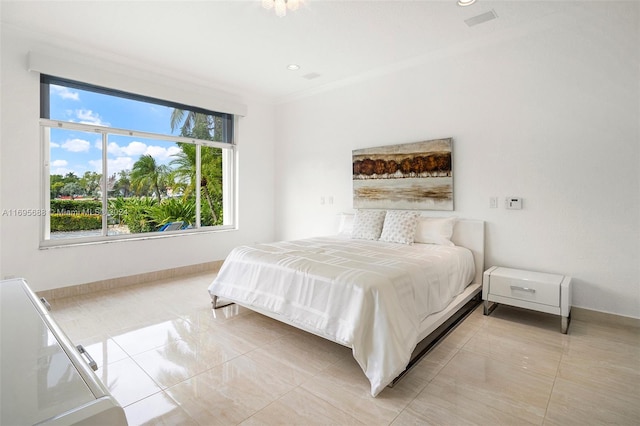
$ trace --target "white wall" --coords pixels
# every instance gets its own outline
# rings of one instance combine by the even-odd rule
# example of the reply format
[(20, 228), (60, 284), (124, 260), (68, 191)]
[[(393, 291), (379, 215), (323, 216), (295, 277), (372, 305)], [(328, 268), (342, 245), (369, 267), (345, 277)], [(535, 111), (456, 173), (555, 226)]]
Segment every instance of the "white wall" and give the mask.
[[(117, 277), (143, 273), (224, 259), (230, 250), (236, 245), (273, 239), (274, 181), (273, 159), (275, 118), (273, 105), (247, 95), (241, 98), (238, 94), (237, 99), (248, 105), (248, 115), (240, 120), (238, 132), (239, 184), (239, 230), (150, 240), (127, 241), (41, 250), (38, 218), (0, 216), (0, 256), (2, 268), (0, 277), (15, 276), (25, 277), (35, 291), (62, 287)], [(99, 52), (83, 51), (83, 46), (75, 46), (55, 40), (39, 40), (37, 36), (4, 27), (2, 31), (1, 52), (2, 91), (1, 96), (0, 189), (2, 209), (39, 208), (41, 196), (41, 159), (38, 121), (39, 115), (39, 74), (27, 71), (27, 53), (32, 50), (47, 54), (63, 46), (85, 62), (96, 58), (95, 64), (109, 64), (104, 75), (95, 77), (107, 79), (120, 74), (125, 79), (137, 79), (141, 91), (148, 95), (164, 94), (168, 100), (174, 95), (184, 100), (185, 93), (193, 93), (193, 98), (199, 100), (207, 93), (223, 97), (228, 95), (202, 87), (196, 87), (182, 80), (160, 75), (140, 64), (140, 69), (119, 65), (110, 58), (100, 60)]]
[[(353, 149), (447, 137), (454, 137), (454, 170), (455, 212), (434, 213), (486, 220), (486, 266), (499, 265), (566, 274), (574, 277), (573, 306), (640, 318), (640, 155), (639, 19), (637, 2), (586, 4), (580, 16), (551, 15), (529, 27), (495, 35), (490, 39), (436, 53), (433, 59), (418, 64), (279, 105), (277, 113), (276, 174), (276, 236), (282, 240), (333, 232), (338, 212), (352, 209), (351, 153)], [(504, 210), (505, 196), (523, 196), (524, 209), (520, 211)], [(500, 208), (489, 209), (489, 197), (500, 196)], [(322, 197), (333, 196), (334, 204), (319, 204)]]

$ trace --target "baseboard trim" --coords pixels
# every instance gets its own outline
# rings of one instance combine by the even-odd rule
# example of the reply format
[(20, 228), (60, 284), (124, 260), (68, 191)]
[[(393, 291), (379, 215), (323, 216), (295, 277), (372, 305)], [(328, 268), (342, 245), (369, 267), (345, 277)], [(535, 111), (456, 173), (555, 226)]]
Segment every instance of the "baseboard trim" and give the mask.
[(636, 318), (619, 315), (597, 311), (576, 307), (575, 306), (571, 308), (571, 319), (588, 322), (601, 323), (612, 325), (619, 325), (640, 328), (640, 319)]
[(156, 281), (190, 275), (209, 272), (215, 272), (219, 270), (223, 262), (223, 260), (174, 268), (146, 273), (121, 277), (54, 289), (41, 291), (36, 292), (38, 296), (51, 300), (79, 296), (101, 291), (110, 290)]

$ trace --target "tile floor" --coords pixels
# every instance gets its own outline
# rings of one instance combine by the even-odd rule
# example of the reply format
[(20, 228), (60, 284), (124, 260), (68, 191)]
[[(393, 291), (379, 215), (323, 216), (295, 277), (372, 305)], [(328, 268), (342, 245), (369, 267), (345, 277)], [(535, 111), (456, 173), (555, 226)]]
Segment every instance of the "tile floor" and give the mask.
[(393, 388), (386, 388), (376, 399), (370, 396), (368, 382), (350, 354), (350, 350), (234, 305), (213, 313), (206, 288), (214, 276), (210, 273), (52, 301), (54, 316), (73, 342), (83, 344), (100, 365), (97, 373), (125, 409), (129, 424), (204, 425), (229, 424), (258, 425), (284, 424), (449, 425), (470, 424), (559, 425), (640, 424), (640, 329), (572, 321), (568, 335), (561, 335), (559, 317), (500, 306), (487, 318), (479, 307)]

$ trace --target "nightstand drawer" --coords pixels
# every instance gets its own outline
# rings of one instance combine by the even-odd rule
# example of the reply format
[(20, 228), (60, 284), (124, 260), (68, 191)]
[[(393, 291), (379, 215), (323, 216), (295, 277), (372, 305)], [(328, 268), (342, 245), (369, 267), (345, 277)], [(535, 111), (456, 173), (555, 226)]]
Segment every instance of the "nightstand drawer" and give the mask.
[(489, 293), (494, 295), (556, 307), (560, 307), (560, 285), (564, 277), (560, 275), (536, 272), (525, 271), (506, 268), (498, 268), (489, 278)]

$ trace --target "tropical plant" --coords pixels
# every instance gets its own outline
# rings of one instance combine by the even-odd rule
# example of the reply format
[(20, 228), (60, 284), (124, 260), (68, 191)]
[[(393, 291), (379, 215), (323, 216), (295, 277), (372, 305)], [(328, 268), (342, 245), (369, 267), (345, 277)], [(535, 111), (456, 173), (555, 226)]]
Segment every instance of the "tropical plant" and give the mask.
[(127, 210), (127, 199), (120, 197), (108, 199), (108, 212), (110, 219), (114, 223), (120, 224), (124, 222), (123, 218), (126, 214)]
[(123, 213), (122, 219), (129, 229), (130, 233), (139, 233), (155, 231), (159, 226), (151, 216), (151, 210), (158, 203), (154, 198), (148, 197), (134, 197), (125, 199), (124, 206), (122, 209)]
[(100, 187), (102, 175), (95, 172), (90, 171), (86, 171), (83, 175), (79, 180), (79, 185), (83, 188), (86, 195), (93, 196), (97, 196), (97, 191)]
[(199, 113), (192, 111), (186, 111), (181, 109), (175, 108), (172, 112), (170, 124), (172, 132), (180, 127), (180, 135), (186, 137), (192, 137), (204, 140), (217, 141), (223, 141), (223, 120), (221, 117)]
[(51, 199), (57, 198), (61, 193), (61, 191), (65, 184), (63, 176), (58, 174), (50, 175), (50, 195)]
[[(214, 199), (221, 198), (222, 190), (222, 167), (221, 150), (217, 148), (203, 146), (201, 149), (201, 173), (200, 186), (205, 202), (206, 202), (213, 217), (211, 222), (216, 223), (218, 219), (215, 212)], [(170, 163), (173, 168), (173, 174), (176, 179), (176, 185), (182, 190), (184, 199), (192, 197), (196, 189), (196, 154), (197, 146), (192, 144), (179, 143), (181, 150)]]
[(131, 170), (121, 170), (117, 175), (118, 177), (114, 184), (113, 191), (117, 195), (124, 197), (130, 196), (131, 190)]
[(190, 199), (171, 198), (163, 200), (162, 203), (154, 205), (148, 209), (149, 216), (158, 227), (171, 222), (182, 221), (189, 225), (195, 224), (196, 216), (195, 199), (191, 198)]
[(60, 193), (61, 195), (70, 196), (74, 199), (76, 195), (81, 195), (84, 191), (80, 184), (76, 182), (69, 182), (71, 183), (67, 183), (61, 188)]
[[(54, 174), (50, 175), (50, 192), (51, 198), (55, 198), (61, 195), (71, 195), (69, 190), (63, 193), (63, 189), (65, 185), (70, 184), (80, 184), (80, 179), (73, 172), (69, 172), (63, 176), (59, 174)], [(75, 190), (74, 194), (78, 194), (82, 192), (82, 189), (81, 190)], [(67, 188), (73, 188), (71, 185)], [(80, 187), (82, 188), (82, 184)]]
[(131, 183), (139, 192), (142, 188), (146, 187), (151, 189), (157, 198), (158, 203), (162, 202), (161, 192), (161, 188), (165, 187), (169, 177), (170, 169), (165, 165), (159, 165), (153, 156), (146, 154), (140, 157), (134, 164), (131, 173)]
[[(200, 186), (207, 209), (203, 208), (201, 224), (213, 225), (218, 224), (222, 211), (222, 160), (221, 149), (212, 147), (201, 146), (201, 173)], [(171, 127), (173, 132), (179, 125), (181, 136), (214, 141), (221, 141), (223, 132), (223, 118), (212, 115), (208, 115), (174, 108), (171, 118)], [(174, 169), (174, 174), (182, 189), (185, 198), (191, 196), (196, 189), (196, 146), (192, 144), (183, 144), (178, 144), (182, 150), (170, 164)], [(207, 217), (205, 221), (204, 210), (206, 210)]]
[(63, 179), (65, 183), (75, 183), (79, 182), (79, 177), (75, 175), (76, 174), (72, 172), (68, 172), (64, 177)]

